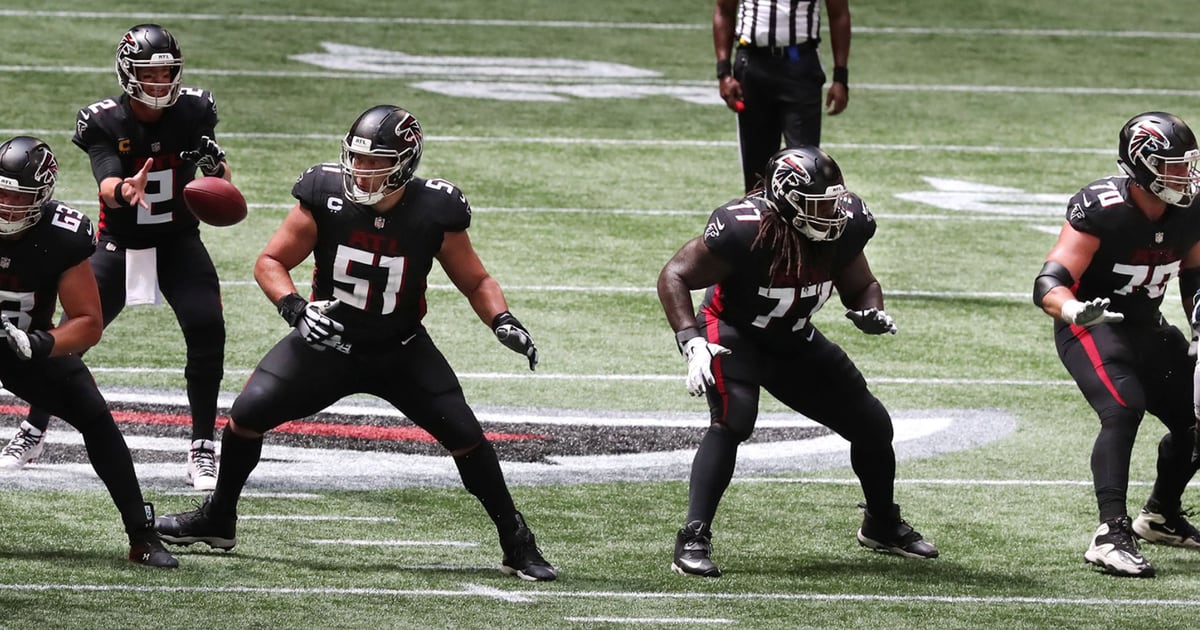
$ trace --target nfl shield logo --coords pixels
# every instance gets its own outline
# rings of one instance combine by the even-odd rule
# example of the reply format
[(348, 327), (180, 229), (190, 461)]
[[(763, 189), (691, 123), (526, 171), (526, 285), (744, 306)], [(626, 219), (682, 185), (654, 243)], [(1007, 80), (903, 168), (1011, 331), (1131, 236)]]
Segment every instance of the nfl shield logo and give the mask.
[(10, 258), (6, 257), (0, 257), (0, 267), (5, 269), (10, 268), (11, 262)]
[(383, 217), (376, 217), (374, 220), (374, 225), (376, 229), (383, 229), (386, 223), (386, 219)]
[(1155, 243), (1160, 244), (1163, 242), (1164, 238), (1164, 233), (1162, 232), (1157, 232), (1154, 237), (1154, 239)]

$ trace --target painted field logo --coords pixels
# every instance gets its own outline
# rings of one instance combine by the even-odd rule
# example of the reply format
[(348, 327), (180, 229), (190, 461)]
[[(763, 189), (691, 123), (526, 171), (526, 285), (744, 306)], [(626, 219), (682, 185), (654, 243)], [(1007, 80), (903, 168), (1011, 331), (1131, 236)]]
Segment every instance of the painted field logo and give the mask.
[[(506, 477), (513, 484), (574, 483), (687, 479), (694, 450), (706, 426), (707, 414), (626, 414), (600, 411), (494, 410), (481, 409), (476, 412), (502, 460)], [(261, 462), (250, 479), (249, 489), (362, 489), (417, 486), (457, 487), (461, 484), (453, 461), (431, 437), (386, 405), (351, 400), (310, 418), (286, 424), (268, 435)], [(183, 490), (183, 445), (190, 422), (183, 396), (105, 392), (134, 456), (141, 485), (158, 490)], [(819, 470), (849, 465), (848, 442), (821, 426), (795, 414), (763, 414), (752, 439), (739, 449), (738, 472), (769, 473)], [(917, 458), (976, 446), (998, 439), (1015, 429), (1015, 419), (993, 410), (927, 410), (894, 413), (896, 451), (899, 459)], [(0, 473), (7, 488), (100, 487), (77, 432), (61, 423), (52, 426), (43, 459), (21, 471)], [(14, 427), (27, 408), (11, 398), (0, 409)]]
[(686, 102), (705, 105), (724, 105), (718, 93), (709, 82), (698, 83), (663, 80), (658, 72), (615, 62), (554, 58), (445, 56), (410, 55), (404, 52), (322, 41), (324, 52), (293, 55), (289, 59), (336, 71), (373, 77), (386, 76), (413, 78), (412, 87), (451, 97), (530, 102), (565, 102), (575, 99), (635, 99), (656, 96), (677, 98)]

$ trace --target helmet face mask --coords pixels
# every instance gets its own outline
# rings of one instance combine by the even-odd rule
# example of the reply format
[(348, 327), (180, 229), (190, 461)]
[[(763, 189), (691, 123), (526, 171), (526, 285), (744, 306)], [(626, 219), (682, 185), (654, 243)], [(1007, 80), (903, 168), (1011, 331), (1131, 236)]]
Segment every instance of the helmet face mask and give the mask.
[(1189, 206), (1200, 191), (1200, 152), (1195, 135), (1180, 118), (1164, 112), (1149, 112), (1133, 117), (1122, 129), (1119, 136), (1118, 163), (1124, 172), (1139, 185), (1170, 205)]
[(0, 238), (12, 238), (32, 228), (40, 220), (43, 206), (52, 197), (57, 179), (57, 162), (48, 145), (36, 138), (19, 136), (0, 145)]
[[(160, 26), (152, 24), (140, 24), (126, 32), (117, 46), (116, 57), (116, 69), (121, 87), (133, 99), (154, 109), (162, 109), (174, 105), (180, 95), (183, 64), (182, 55), (176, 40), (170, 32)], [(166, 69), (166, 73), (152, 71)]]
[(366, 111), (356, 120), (343, 140), (340, 164), (343, 175), (343, 187), (346, 197), (355, 203), (372, 206), (405, 187), (412, 178), (420, 161), (423, 142), (421, 127), (412, 114), (400, 108), (391, 106), (376, 106)]
[(842, 200), (847, 191), (844, 185), (840, 169), (832, 158), (819, 148), (806, 146), (781, 150), (768, 161), (765, 197), (787, 223), (811, 241), (833, 241), (840, 237), (849, 219)]

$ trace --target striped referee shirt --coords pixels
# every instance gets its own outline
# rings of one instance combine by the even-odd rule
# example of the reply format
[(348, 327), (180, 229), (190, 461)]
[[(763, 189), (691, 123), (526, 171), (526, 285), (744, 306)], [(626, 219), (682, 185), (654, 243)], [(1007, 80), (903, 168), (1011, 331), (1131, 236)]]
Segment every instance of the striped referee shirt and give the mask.
[(737, 14), (735, 34), (740, 45), (754, 47), (784, 47), (792, 45), (810, 43), (815, 46), (819, 41), (820, 19), (819, 0), (741, 0)]

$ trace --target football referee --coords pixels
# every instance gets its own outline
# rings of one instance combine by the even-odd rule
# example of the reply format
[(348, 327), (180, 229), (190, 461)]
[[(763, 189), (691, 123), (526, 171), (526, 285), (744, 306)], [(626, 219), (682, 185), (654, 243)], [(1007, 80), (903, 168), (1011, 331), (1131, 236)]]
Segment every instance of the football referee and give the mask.
[[(713, 36), (720, 95), (728, 107), (737, 113), (740, 156), (746, 192), (758, 185), (762, 171), (769, 158), (779, 149), (781, 135), (786, 146), (819, 145), (821, 133), (821, 97), (826, 77), (818, 53), (820, 38), (820, 11), (818, 0), (717, 0), (713, 18)], [(826, 111), (831, 115), (842, 113), (848, 102), (848, 60), (851, 36), (851, 19), (847, 0), (823, 0), (828, 14), (833, 61), (833, 78), (825, 98)]]

